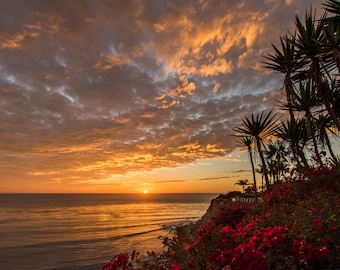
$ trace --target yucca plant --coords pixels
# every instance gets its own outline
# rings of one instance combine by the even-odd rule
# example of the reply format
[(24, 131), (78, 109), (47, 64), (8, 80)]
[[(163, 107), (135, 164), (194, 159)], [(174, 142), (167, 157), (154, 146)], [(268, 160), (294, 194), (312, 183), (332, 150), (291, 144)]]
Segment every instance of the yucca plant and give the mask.
[(269, 191), (270, 185), (266, 165), (264, 157), (263, 152), (264, 139), (268, 138), (274, 134), (276, 129), (277, 121), (274, 120), (275, 116), (272, 110), (267, 113), (263, 111), (258, 114), (251, 114), (250, 118), (246, 117), (242, 121), (242, 125), (233, 130), (237, 132), (234, 136), (243, 137), (247, 136), (252, 138), (256, 144), (259, 155), (262, 163), (264, 176), (266, 183), (266, 187)]
[(253, 157), (252, 146), (254, 142), (252, 138), (253, 137), (247, 136), (240, 138), (240, 143), (244, 146), (246, 146), (248, 151), (249, 156), (252, 169), (253, 179), (255, 194), (255, 200), (257, 203), (257, 189), (256, 176), (254, 162)]

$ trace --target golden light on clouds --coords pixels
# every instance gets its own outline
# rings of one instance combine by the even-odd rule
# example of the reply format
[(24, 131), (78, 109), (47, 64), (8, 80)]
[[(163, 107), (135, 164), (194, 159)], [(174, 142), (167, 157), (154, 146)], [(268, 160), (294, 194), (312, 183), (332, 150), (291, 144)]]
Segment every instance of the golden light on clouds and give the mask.
[(78, 1), (54, 2), (26, 0), (19, 5), (14, 1), (5, 1), (0, 11), (0, 124), (0, 167), (1, 173), (0, 192), (140, 192), (215, 192), (232, 186), (236, 178), (247, 174), (242, 166), (249, 166), (247, 156), (241, 153), (238, 157), (232, 150), (237, 148), (232, 129), (239, 124), (244, 115), (274, 106), (280, 95), (277, 90), (282, 84), (281, 77), (260, 67), (261, 56), (271, 49), (271, 43), (279, 42), (279, 36), (286, 31), (297, 12), (303, 15), (313, 2), (315, 8), (321, 1), (304, 0), (286, 1), (163, 1), (162, 4), (146, 0), (136, 1)]
[(98, 69), (107, 70), (111, 69), (116, 66), (120, 66), (122, 65), (129, 64), (131, 60), (126, 56), (124, 55), (105, 54), (101, 54), (98, 60), (98, 62), (93, 65), (93, 68)]
[(11, 49), (19, 48), (21, 45), (21, 43), (25, 37), (25, 35), (19, 34), (15, 34), (17, 35), (7, 36), (1, 36), (1, 46), (0, 48), (2, 49), (13, 48)]

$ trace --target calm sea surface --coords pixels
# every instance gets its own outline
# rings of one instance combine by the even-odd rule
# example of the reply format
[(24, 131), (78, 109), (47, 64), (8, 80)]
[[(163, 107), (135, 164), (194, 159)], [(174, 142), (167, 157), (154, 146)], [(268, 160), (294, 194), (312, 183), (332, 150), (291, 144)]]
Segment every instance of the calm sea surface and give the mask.
[(78, 194), (0, 194), (0, 269), (38, 269), (98, 269), (114, 255), (120, 252), (130, 252), (135, 249), (141, 252), (162, 249), (162, 244), (158, 237), (168, 235), (169, 228), (175, 225), (189, 221), (197, 221), (206, 211), (212, 199), (218, 194)]

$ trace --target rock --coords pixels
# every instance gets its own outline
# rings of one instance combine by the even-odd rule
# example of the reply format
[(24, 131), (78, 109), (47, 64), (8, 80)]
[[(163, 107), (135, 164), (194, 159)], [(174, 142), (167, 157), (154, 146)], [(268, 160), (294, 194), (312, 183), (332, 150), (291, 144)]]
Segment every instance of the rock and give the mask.
[(217, 216), (219, 209), (224, 205), (231, 202), (231, 200), (230, 196), (224, 195), (220, 195), (214, 199), (212, 199), (209, 207), (204, 215), (203, 215), (201, 219), (194, 223), (182, 226), (177, 227), (177, 234), (181, 242), (194, 242), (197, 237), (197, 233), (200, 228), (205, 224), (208, 222), (213, 221)]

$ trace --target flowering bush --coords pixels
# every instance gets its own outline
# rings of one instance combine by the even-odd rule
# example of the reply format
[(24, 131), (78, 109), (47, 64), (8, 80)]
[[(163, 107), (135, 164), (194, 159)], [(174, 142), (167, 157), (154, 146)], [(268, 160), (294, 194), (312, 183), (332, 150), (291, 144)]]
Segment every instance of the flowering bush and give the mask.
[[(127, 253), (121, 253), (114, 257), (111, 261), (106, 263), (102, 266), (102, 270), (133, 270), (140, 269), (149, 270), (153, 269), (166, 270), (180, 270), (182, 269), (180, 264), (170, 264), (167, 266), (169, 261), (164, 261), (164, 256), (157, 255), (154, 251), (150, 251), (146, 252), (146, 256), (141, 256), (139, 252), (133, 251), (130, 257)], [(166, 257), (169, 258), (169, 256)]]
[(103, 265), (102, 270), (110, 270), (127, 269), (133, 269), (129, 267), (131, 267), (131, 263), (129, 263), (129, 255), (125, 253), (121, 253), (116, 256), (115, 256), (113, 260)]
[[(194, 241), (183, 240), (180, 236), (172, 238), (165, 238), (163, 242), (166, 249), (162, 254), (149, 253), (146, 260), (136, 259), (136, 255), (119, 254), (111, 262), (104, 265), (102, 270), (121, 269), (212, 269), (240, 269), (254, 270), (261, 269), (340, 269), (340, 245), (339, 222), (340, 209), (339, 204), (340, 180), (340, 171), (331, 167), (321, 166), (306, 170), (301, 176), (283, 183), (274, 185), (270, 191), (261, 193), (261, 202), (257, 204), (237, 203), (227, 203), (222, 206), (216, 217), (199, 228)], [(132, 260), (136, 266), (132, 268)]]

